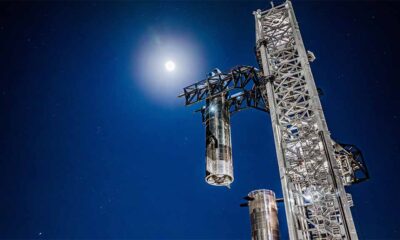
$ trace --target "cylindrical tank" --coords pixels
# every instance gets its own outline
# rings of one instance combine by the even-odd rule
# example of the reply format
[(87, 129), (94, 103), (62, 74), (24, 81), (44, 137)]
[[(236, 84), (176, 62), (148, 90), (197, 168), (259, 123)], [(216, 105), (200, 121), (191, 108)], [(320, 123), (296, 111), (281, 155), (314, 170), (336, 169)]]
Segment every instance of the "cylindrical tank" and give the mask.
[(230, 186), (234, 179), (233, 174), (232, 151), (229, 107), (224, 94), (206, 100), (205, 116), (206, 134), (206, 175), (205, 179), (207, 183), (216, 186)]
[(251, 222), (252, 236), (252, 240), (279, 240), (279, 224), (278, 220), (276, 200), (274, 191), (262, 189), (260, 190), (254, 190), (248, 194), (249, 200), (248, 204)]

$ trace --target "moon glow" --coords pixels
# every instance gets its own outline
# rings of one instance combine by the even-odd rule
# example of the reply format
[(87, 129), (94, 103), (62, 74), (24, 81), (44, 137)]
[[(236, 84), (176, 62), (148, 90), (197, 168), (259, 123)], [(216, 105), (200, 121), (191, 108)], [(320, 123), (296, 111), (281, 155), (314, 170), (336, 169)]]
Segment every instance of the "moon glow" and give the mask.
[(172, 61), (167, 61), (165, 64), (165, 69), (169, 72), (171, 72), (175, 70), (175, 66), (176, 67), (174, 62)]

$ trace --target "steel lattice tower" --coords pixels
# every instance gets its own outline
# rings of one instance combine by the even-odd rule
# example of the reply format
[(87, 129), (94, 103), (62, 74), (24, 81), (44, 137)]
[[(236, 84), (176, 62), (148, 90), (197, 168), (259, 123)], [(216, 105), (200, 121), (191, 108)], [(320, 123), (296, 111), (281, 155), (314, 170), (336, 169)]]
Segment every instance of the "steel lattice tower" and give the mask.
[[(305, 49), (291, 2), (288, 0), (283, 4), (264, 11), (258, 10), (254, 12), (256, 27), (256, 56), (260, 69), (249, 66), (238, 66), (225, 73), (217, 69), (213, 70), (207, 78), (184, 88), (180, 97), (185, 97), (185, 104), (190, 105), (204, 101), (206, 105), (200, 108), (206, 128), (206, 181), (213, 186), (230, 186), (234, 179), (230, 132), (230, 115), (248, 108), (269, 112), (272, 124), (290, 239), (299, 240), (358, 239), (350, 208), (353, 204), (351, 195), (346, 192), (344, 187), (367, 180), (369, 175), (361, 153), (354, 145), (337, 143), (331, 138), (324, 115), (310, 66), (315, 57), (313, 53)], [(265, 240), (262, 236), (254, 240)]]
[(268, 102), (271, 117), (283, 193), (284, 195), (286, 215), (291, 239), (358, 239), (350, 209), (350, 205), (340, 176), (339, 167), (335, 159), (335, 152), (331, 143), (331, 139), (310, 67), (309, 59), (310, 55), (306, 52), (292, 6), (291, 2), (287, 1), (286, 3), (263, 12), (259, 10), (254, 13), (256, 22), (256, 38), (262, 70), (265, 76), (271, 76), (271, 81), (267, 82), (263, 97)]

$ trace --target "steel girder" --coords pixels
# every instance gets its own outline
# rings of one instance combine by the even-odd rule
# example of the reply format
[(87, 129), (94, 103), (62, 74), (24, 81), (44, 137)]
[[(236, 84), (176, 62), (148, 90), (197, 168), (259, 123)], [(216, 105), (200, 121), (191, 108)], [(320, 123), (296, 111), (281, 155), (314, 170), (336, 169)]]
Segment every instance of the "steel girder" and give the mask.
[[(268, 111), (268, 107), (265, 103), (261, 93), (262, 89), (265, 86), (261, 83), (265, 81), (261, 72), (253, 66), (236, 66), (227, 73), (222, 73), (216, 74), (196, 83), (186, 87), (183, 90), (185, 91), (178, 97), (184, 97), (187, 106), (209, 99), (224, 93), (228, 93), (226, 96), (228, 101), (230, 113), (234, 113), (247, 108), (253, 108), (264, 111)], [(204, 107), (198, 110), (199, 111), (204, 112)]]

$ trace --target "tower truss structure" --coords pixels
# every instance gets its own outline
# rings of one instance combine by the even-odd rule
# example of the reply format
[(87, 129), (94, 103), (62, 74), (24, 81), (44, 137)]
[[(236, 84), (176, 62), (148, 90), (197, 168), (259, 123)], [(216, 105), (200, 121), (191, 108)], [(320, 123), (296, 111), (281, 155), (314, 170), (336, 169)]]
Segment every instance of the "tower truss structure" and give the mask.
[[(344, 187), (370, 178), (361, 153), (354, 145), (338, 143), (331, 138), (324, 115), (310, 66), (315, 57), (313, 53), (305, 50), (296, 18), (290, 0), (285, 3), (265, 11), (258, 10), (254, 12), (256, 27), (256, 55), (260, 69), (249, 66), (238, 66), (226, 73), (216, 72), (205, 79), (186, 87), (180, 97), (184, 97), (186, 106), (223, 97), (230, 115), (248, 108), (260, 110), (270, 114), (274, 137), (290, 239), (308, 240), (315, 239), (358, 239), (350, 208), (353, 204), (351, 195), (346, 192)], [(205, 122), (208, 110), (206, 105), (199, 109)]]
[(357, 239), (357, 234), (350, 209), (349, 199), (340, 176), (339, 165), (335, 158), (335, 150), (330, 141), (330, 136), (310, 66), (311, 55), (305, 49), (298, 25), (291, 2), (288, 1), (281, 5), (265, 11), (255, 11), (257, 50), (264, 76), (270, 76), (271, 81), (267, 82), (265, 90), (263, 94), (268, 101), (272, 123), (282, 187), (285, 203), (286, 215), (291, 239)]

